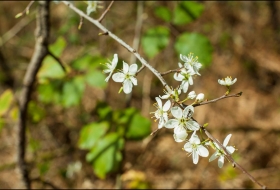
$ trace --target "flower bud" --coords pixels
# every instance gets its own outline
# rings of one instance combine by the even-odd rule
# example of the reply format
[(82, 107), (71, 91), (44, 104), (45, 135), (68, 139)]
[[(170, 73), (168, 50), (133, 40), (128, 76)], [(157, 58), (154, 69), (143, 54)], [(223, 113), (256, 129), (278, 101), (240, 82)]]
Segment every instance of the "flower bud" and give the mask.
[(196, 96), (196, 95), (195, 91), (191, 91), (188, 95), (189, 100), (190, 99), (194, 99)]
[(198, 102), (202, 102), (204, 99), (204, 95), (205, 94), (201, 93), (197, 95), (196, 100)]

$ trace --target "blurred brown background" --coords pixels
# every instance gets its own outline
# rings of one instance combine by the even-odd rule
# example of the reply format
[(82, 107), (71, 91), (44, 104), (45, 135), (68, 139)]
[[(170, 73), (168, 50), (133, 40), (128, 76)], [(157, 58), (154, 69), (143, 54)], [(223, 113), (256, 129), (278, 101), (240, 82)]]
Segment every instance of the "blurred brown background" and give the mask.
[[(195, 108), (195, 118), (200, 124), (209, 123), (208, 130), (221, 142), (229, 132), (233, 135), (228, 145), (235, 145), (238, 150), (233, 155), (237, 162), (259, 181), (269, 188), (279, 188), (280, 164), (280, 65), (280, 2), (256, 2), (246, 1), (213, 2), (207, 1), (201, 2), (205, 7), (203, 14), (196, 20), (190, 24), (178, 27), (171, 26), (156, 17), (153, 12), (156, 5), (162, 5), (172, 8), (176, 2), (150, 2), (144, 3), (142, 32), (155, 25), (169, 26), (172, 38), (167, 47), (153, 59), (147, 61), (153, 65), (160, 71), (164, 71), (176, 68), (179, 58), (174, 51), (174, 40), (176, 36), (185, 31), (201, 33), (208, 37), (214, 47), (212, 65), (201, 70), (201, 76), (195, 78), (194, 85), (191, 89), (198, 93), (203, 92), (208, 100), (224, 95), (226, 89), (218, 84), (216, 80), (229, 76), (239, 79), (233, 86), (232, 93), (244, 92), (241, 97), (225, 99), (218, 102)], [(41, 141), (41, 150), (36, 153), (27, 154), (27, 160), (40, 163), (40, 159), (49, 159), (51, 166), (43, 178), (62, 188), (113, 188), (118, 187), (118, 182), (122, 181), (123, 187), (129, 187), (128, 181), (141, 181), (151, 188), (260, 188), (252, 183), (249, 178), (237, 169), (233, 169), (227, 161), (222, 170), (217, 167), (217, 160), (209, 163), (207, 158), (201, 158), (197, 165), (192, 164), (192, 158), (180, 149), (184, 146), (173, 141), (172, 130), (163, 129), (153, 138), (149, 137), (143, 141), (128, 142), (125, 147), (125, 158), (123, 166), (124, 173), (123, 178), (116, 178), (116, 174), (109, 175), (105, 180), (101, 180), (94, 176), (91, 167), (85, 160), (85, 152), (77, 149), (77, 139), (81, 126), (75, 116), (80, 111), (75, 108), (64, 110), (54, 107), (45, 107), (49, 114), (42, 123), (28, 125), (28, 134)], [(0, 75), (5, 75), (11, 80), (3, 81), (0, 87), (1, 93), (12, 85), (18, 91), (25, 71), (33, 52), (34, 44), (35, 15), (36, 3), (31, 7), (30, 15), (15, 19), (15, 15), (23, 10), (29, 2), (20, 2), (2, 1), (0, 5), (0, 35), (7, 40), (0, 48), (3, 59), (1, 63)], [(56, 41), (56, 34), (72, 18), (76, 16), (76, 20), (65, 34), (68, 45), (61, 58), (66, 63), (74, 57), (83, 47), (91, 43), (93, 51), (99, 51), (101, 55), (110, 59), (114, 53), (118, 53), (121, 58), (128, 61), (132, 55), (124, 48), (108, 37), (98, 36), (99, 30), (85, 19), (82, 29), (78, 31), (79, 17), (63, 4), (51, 4), (51, 22), (52, 26), (51, 37), (52, 41)], [(9, 122), (0, 132), (0, 188), (21, 188), (16, 165), (16, 132), (15, 123)], [(122, 2), (116, 1), (102, 23), (110, 30), (126, 42), (131, 45), (134, 37), (137, 2)], [(131, 105), (139, 109), (149, 118), (149, 112), (156, 110), (152, 105), (156, 96), (163, 95), (162, 87), (146, 68), (138, 75), (139, 85), (133, 89)], [(105, 92), (88, 86), (81, 105), (86, 110), (93, 110), (97, 100), (107, 100), (113, 108), (125, 108), (125, 99), (123, 93), (118, 94), (119, 86), (110, 81)], [(82, 169), (69, 177), (62, 177), (62, 171), (78, 160), (82, 163)], [(19, 30), (14, 37), (9, 38), (9, 30), (18, 24)], [(165, 77), (171, 86), (177, 86), (171, 75)], [(31, 187), (37, 188), (50, 187), (34, 182)], [(150, 94), (142, 96), (143, 88), (151, 89)], [(153, 81), (148, 84), (143, 82), (144, 78), (149, 78)], [(98, 9), (98, 13), (92, 17), (97, 18), (104, 9)], [(30, 176), (37, 176), (37, 170), (33, 169)], [(75, 43), (70, 42), (78, 36), (79, 40)], [(103, 2), (104, 7), (108, 6), (110, 2)], [(157, 123), (153, 123), (153, 130), (157, 128)], [(140, 54), (144, 55), (140, 45)]]

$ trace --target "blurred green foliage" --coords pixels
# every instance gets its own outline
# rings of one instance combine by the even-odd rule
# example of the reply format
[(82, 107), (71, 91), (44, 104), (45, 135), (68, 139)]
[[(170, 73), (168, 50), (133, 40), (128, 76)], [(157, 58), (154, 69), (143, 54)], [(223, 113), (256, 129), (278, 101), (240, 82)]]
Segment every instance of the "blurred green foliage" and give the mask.
[(134, 108), (130, 108), (122, 110), (112, 110), (109, 105), (101, 101), (97, 107), (97, 112), (100, 116), (99, 121), (91, 123), (88, 125), (84, 126), (80, 133), (80, 136), (78, 144), (81, 149), (90, 150), (85, 159), (92, 164), (95, 174), (99, 177), (103, 179), (105, 178), (107, 173), (113, 172), (118, 170), (120, 166), (123, 157), (122, 152), (126, 140), (135, 140), (142, 139), (148, 135), (149, 135), (151, 131), (150, 126), (151, 125), (150, 120), (144, 117)]
[(210, 65), (212, 60), (212, 55), (213, 49), (211, 44), (207, 37), (197, 33), (182, 33), (177, 39), (175, 43), (175, 49), (178, 55), (180, 54), (187, 55), (191, 52), (195, 54), (194, 55), (199, 57), (199, 62), (202, 63), (203, 66), (206, 67)]
[[(185, 32), (176, 37), (174, 47), (177, 54), (179, 57), (179, 54), (187, 55), (192, 52), (194, 55), (199, 57), (199, 63), (200, 61), (205, 68), (210, 65), (212, 60), (212, 56), (213, 48), (208, 38), (201, 34), (190, 32)], [(196, 20), (202, 13), (204, 9), (204, 5), (200, 3), (191, 1), (182, 1), (177, 3), (173, 11), (169, 8), (164, 6), (156, 6), (154, 12), (157, 17), (163, 20), (168, 23), (178, 26), (188, 24)], [(150, 59), (154, 57), (162, 50), (167, 46), (169, 42), (171, 37), (169, 33), (169, 29), (162, 26), (156, 26), (147, 30), (142, 37), (142, 45), (144, 52)]]
[(145, 53), (149, 58), (153, 58), (156, 55), (163, 49), (168, 45), (169, 39), (169, 32), (168, 28), (162, 26), (158, 26), (156, 27), (150, 28), (150, 29), (146, 31), (142, 38), (142, 43), (143, 49)]

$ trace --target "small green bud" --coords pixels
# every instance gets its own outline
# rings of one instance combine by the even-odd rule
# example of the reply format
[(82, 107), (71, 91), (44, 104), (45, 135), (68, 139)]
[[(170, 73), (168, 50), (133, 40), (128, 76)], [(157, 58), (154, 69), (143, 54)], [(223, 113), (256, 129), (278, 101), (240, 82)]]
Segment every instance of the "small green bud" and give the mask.
[(18, 18), (22, 16), (23, 14), (22, 13), (18, 13), (15, 17), (16, 18)]

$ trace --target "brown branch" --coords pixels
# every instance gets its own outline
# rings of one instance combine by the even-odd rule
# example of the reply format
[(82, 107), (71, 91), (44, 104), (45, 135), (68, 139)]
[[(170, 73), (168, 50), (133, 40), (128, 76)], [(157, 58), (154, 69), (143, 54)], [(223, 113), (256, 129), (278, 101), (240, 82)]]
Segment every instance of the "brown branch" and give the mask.
[[(240, 97), (242, 94), (242, 92), (239, 92), (239, 93), (231, 95), (224, 95), (218, 98), (211, 100), (199, 103), (194, 104), (191, 106), (195, 107), (207, 104), (213, 103), (226, 98), (235, 97)], [(183, 104), (184, 107), (188, 106), (184, 104)]]
[(28, 103), (29, 103), (33, 85), (35, 81), (37, 72), (42, 64), (43, 59), (48, 55), (48, 46), (49, 30), (50, 26), (49, 21), (49, 1), (38, 1), (39, 5), (37, 11), (37, 20), (36, 35), (36, 39), (35, 50), (27, 69), (24, 78), (23, 83), (23, 87), (20, 95), (19, 102), (19, 115), (17, 127), (18, 127), (18, 152), (17, 159), (20, 172), (25, 188), (30, 189), (31, 187), (31, 183), (29, 177), (28, 171), (27, 164), (25, 160), (26, 146), (26, 135), (25, 137), (26, 129), (26, 123)]
[(160, 72), (161, 76), (175, 72), (179, 72), (180, 70), (180, 68), (172, 70), (171, 70), (161, 73)]
[(48, 54), (54, 58), (59, 64), (65, 73), (66, 73), (66, 69), (64, 65), (61, 60), (50, 51), (48, 51)]
[(145, 68), (145, 65), (142, 65), (138, 71), (136, 73), (136, 77), (138, 74), (139, 73)]
[(101, 23), (85, 14), (85, 13), (76, 7), (71, 3), (67, 1), (60, 1), (62, 2), (79, 15), (82, 16), (97, 27), (104, 32), (101, 34), (105, 34), (111, 37), (130, 52), (134, 54), (137, 59), (144, 65), (159, 79), (162, 84), (170, 94), (172, 91), (171, 89), (164, 79), (157, 70), (150, 65), (145, 59), (130, 46), (117, 36), (102, 25)]
[(107, 8), (103, 13), (98, 20), (98, 22), (100, 22), (101, 23), (107, 13), (110, 9), (112, 5), (114, 2), (115, 1), (111, 1), (111, 2)]
[(226, 153), (225, 156), (228, 160), (232, 163), (233, 167), (236, 167), (249, 177), (251, 181), (252, 181), (258, 185), (263, 189), (266, 189), (266, 186), (261, 184), (241, 166), (236, 162), (235, 161), (230, 154), (222, 144), (217, 140), (207, 131), (205, 127), (201, 126), (200, 127), (211, 140), (218, 144), (219, 147)]
[[(204, 131), (208, 138), (215, 142), (222, 150), (226, 153), (225, 156), (228, 160), (229, 161), (232, 163), (233, 167), (236, 167), (249, 177), (251, 181), (252, 181), (260, 186), (261, 188), (266, 189), (266, 186), (265, 186), (260, 183), (251, 175), (240, 165), (236, 162), (235, 161), (230, 154), (222, 144), (217, 140), (207, 131), (205, 127), (201, 126), (200, 125), (200, 129), (202, 129)], [(214, 102), (228, 97), (224, 95), (224, 96), (221, 97), (216, 99), (212, 100)], [(238, 94), (227, 96), (230, 97), (239, 97), (242, 93), (236, 93)], [(184, 108), (185, 105), (184, 105), (177, 103), (181, 108)], [(193, 117), (191, 119), (197, 122)], [(235, 96), (238, 95), (239, 94), (239, 96)]]

